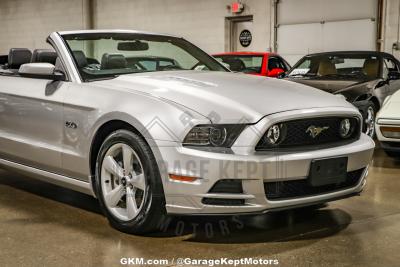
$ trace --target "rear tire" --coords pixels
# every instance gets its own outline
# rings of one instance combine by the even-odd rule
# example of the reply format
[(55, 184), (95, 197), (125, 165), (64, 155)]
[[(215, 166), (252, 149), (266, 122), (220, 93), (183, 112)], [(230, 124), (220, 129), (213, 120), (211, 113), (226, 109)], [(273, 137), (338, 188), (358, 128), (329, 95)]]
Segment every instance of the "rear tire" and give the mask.
[(141, 136), (126, 130), (117, 130), (108, 136), (104, 141), (99, 152), (96, 163), (96, 180), (95, 184), (101, 208), (112, 226), (118, 230), (123, 232), (137, 234), (143, 234), (155, 231), (159, 225), (166, 217), (165, 200), (161, 178), (156, 160), (149, 146)]

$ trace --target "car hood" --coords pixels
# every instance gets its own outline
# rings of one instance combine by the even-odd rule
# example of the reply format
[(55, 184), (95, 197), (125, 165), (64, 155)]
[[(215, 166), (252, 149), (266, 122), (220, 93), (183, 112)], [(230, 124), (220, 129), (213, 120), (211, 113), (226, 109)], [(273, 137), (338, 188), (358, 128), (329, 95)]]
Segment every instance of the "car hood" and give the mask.
[(197, 71), (166, 71), (164, 72), (151, 72), (136, 74), (122, 75), (114, 79), (93, 82), (95, 84), (109, 88), (132, 90), (177, 103), (205, 116), (215, 123), (244, 122), (256, 122), (266, 115), (285, 111), (302, 109), (332, 107), (353, 107), (348, 103), (340, 98), (313, 88), (288, 81), (227, 72)]
[(396, 92), (396, 94), (395, 92), (383, 106), (379, 112), (378, 117), (380, 119), (391, 119), (400, 120), (400, 91)]
[(309, 78), (287, 78), (286, 80), (294, 81), (295, 82), (314, 87), (315, 88), (331, 93), (337, 93), (338, 91), (342, 91), (348, 88), (357, 86), (362, 86), (367, 83), (368, 83), (372, 81), (360, 80), (335, 80), (331, 79)]
[(380, 80), (376, 79), (364, 80), (366, 79), (358, 80), (353, 79), (351, 80), (335, 80), (331, 79), (309, 78), (288, 78), (287, 80), (293, 81), (299, 83), (306, 85), (334, 94), (341, 94), (345, 96), (348, 101), (352, 102), (356, 100), (358, 96), (365, 94), (372, 90), (375, 86)]

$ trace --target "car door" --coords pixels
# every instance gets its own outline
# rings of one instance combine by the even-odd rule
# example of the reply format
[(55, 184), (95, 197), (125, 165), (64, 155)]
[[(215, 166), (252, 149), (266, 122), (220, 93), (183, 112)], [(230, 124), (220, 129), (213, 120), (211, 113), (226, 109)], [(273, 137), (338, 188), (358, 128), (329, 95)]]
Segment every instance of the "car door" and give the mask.
[(389, 92), (388, 92), (390, 95), (394, 93), (399, 89), (400, 89), (400, 79), (395, 78), (389, 79), (388, 78), (389, 74), (395, 72), (399, 73), (400, 69), (398, 62), (393, 59), (389, 57), (385, 57), (384, 60), (384, 75), (387, 80), (389, 88)]
[(63, 130), (63, 99), (68, 86), (68, 82), (57, 81), (53, 81), (45, 79), (27, 78), (16, 75), (12, 76), (0, 76), (0, 158), (15, 162), (40, 169), (57, 173), (61, 167), (61, 158)]

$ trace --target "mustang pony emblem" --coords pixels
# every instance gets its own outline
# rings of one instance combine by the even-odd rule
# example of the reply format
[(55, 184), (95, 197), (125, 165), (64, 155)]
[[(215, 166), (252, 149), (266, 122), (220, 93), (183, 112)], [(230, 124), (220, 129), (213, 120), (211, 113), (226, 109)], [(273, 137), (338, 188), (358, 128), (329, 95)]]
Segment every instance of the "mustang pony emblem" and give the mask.
[(313, 125), (307, 128), (306, 133), (309, 133), (312, 138), (316, 138), (319, 135), (324, 131), (329, 129), (329, 127), (328, 126), (322, 127), (317, 127)]

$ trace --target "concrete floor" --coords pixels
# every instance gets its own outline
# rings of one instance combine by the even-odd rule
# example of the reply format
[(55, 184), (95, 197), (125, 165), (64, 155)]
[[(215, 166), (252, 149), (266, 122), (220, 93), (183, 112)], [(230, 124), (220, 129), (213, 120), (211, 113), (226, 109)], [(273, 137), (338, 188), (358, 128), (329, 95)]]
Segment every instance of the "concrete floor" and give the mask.
[[(220, 258), (260, 257), (279, 260), (280, 266), (400, 266), (400, 163), (386, 157), (382, 151), (377, 149), (366, 189), (362, 196), (335, 202), (319, 210), (299, 209), (254, 217), (236, 218), (176, 218), (166, 230), (154, 236), (142, 237), (124, 234), (112, 229), (100, 212), (96, 200), (88, 196), (65, 189), (2, 171), (0, 173), (0, 266), (119, 266), (120, 257), (166, 258), (172, 260), (181, 257), (204, 258)], [(182, 225), (186, 228), (181, 234)]]

